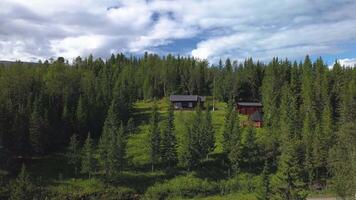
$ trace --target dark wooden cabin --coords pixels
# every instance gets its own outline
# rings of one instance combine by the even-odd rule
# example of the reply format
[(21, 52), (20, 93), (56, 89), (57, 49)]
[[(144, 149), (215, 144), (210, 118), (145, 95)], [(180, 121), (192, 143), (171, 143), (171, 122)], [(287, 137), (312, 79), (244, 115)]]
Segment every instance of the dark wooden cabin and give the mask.
[(170, 97), (170, 101), (174, 104), (174, 108), (177, 109), (190, 109), (195, 108), (199, 103), (202, 107), (205, 101), (205, 97), (197, 95), (171, 95)]

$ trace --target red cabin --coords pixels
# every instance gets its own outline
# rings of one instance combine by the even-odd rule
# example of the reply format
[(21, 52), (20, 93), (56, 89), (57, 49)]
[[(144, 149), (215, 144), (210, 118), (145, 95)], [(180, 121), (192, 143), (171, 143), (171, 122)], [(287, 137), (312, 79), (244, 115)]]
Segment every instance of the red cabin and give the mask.
[(261, 128), (263, 123), (262, 104), (258, 102), (238, 102), (236, 105), (236, 109), (239, 113), (244, 115), (248, 115), (248, 121), (242, 122), (242, 125), (252, 125), (256, 127), (257, 128)]
[(238, 102), (236, 106), (236, 110), (238, 110), (240, 114), (247, 115), (251, 115), (257, 111), (262, 112), (262, 104), (258, 102)]

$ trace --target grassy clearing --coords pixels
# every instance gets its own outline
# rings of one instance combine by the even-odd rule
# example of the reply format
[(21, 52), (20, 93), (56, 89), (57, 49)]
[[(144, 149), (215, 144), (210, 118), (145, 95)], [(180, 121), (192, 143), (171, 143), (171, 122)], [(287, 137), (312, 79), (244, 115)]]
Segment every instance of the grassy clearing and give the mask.
[[(41, 182), (47, 185), (45, 189), (56, 196), (79, 198), (90, 196), (104, 198), (105, 196), (109, 199), (108, 195), (113, 194), (126, 198), (137, 197), (138, 194), (148, 194), (155, 195), (160, 194), (161, 190), (167, 193), (174, 191), (176, 192), (169, 198), (195, 198), (200, 197), (200, 199), (255, 199), (253, 194), (234, 193), (219, 197), (220, 181), (226, 178), (226, 169), (221, 165), (220, 155), (222, 151), (222, 134), (226, 108), (226, 104), (221, 102), (215, 103), (215, 111), (212, 111), (212, 118), (215, 131), (216, 147), (210, 158), (204, 162), (203, 168), (195, 172), (193, 176), (188, 172), (182, 170), (169, 173), (162, 171), (151, 172), (149, 157), (149, 148), (148, 144), (149, 138), (149, 120), (154, 101), (140, 101), (134, 104), (134, 120), (137, 127), (134, 133), (128, 137), (127, 154), (128, 166), (126, 170), (111, 180), (109, 185), (104, 183), (101, 172), (97, 172), (91, 180), (85, 179), (88, 177), (80, 175), (75, 176), (72, 167), (68, 166), (63, 152), (39, 158), (33, 158), (28, 167), (31, 177), (38, 182)], [(187, 131), (187, 127), (192, 121), (195, 111), (193, 110), (177, 110), (175, 113), (175, 127), (178, 144), (182, 144)], [(163, 131), (169, 103), (167, 99), (157, 100), (161, 120), (160, 126)], [(240, 116), (240, 120), (245, 120), (247, 116)], [(182, 151), (181, 146), (178, 146), (178, 152)], [(263, 134), (262, 128), (257, 134)]]

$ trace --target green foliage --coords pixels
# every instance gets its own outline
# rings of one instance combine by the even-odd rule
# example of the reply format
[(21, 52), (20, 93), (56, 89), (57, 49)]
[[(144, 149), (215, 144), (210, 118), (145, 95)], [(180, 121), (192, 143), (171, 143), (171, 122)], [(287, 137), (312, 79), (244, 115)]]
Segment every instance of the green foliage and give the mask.
[(92, 174), (94, 171), (95, 167), (94, 148), (93, 142), (90, 136), (90, 134), (89, 132), (87, 138), (85, 141), (84, 145), (82, 149), (81, 168), (81, 172), (87, 174), (90, 180)]
[(162, 154), (162, 160), (169, 168), (174, 166), (176, 165), (178, 161), (177, 148), (177, 140), (175, 135), (174, 120), (174, 109), (173, 104), (170, 104), (169, 106), (166, 126), (163, 131), (162, 140), (162, 150), (161, 148)]
[(180, 176), (168, 181), (162, 183), (158, 183), (151, 187), (147, 189), (145, 194), (144, 199), (167, 199), (175, 197), (184, 198), (194, 198), (198, 196), (206, 196), (218, 193), (218, 185), (215, 183), (200, 179), (195, 177), (191, 174), (185, 176)]
[(68, 164), (73, 166), (75, 170), (75, 175), (77, 175), (78, 169), (80, 167), (81, 159), (81, 154), (79, 145), (79, 141), (78, 141), (76, 133), (75, 135), (74, 133), (70, 139), (69, 145), (67, 148), (67, 150), (66, 155)]
[(48, 139), (47, 134), (47, 124), (46, 120), (42, 117), (39, 109), (40, 109), (37, 101), (35, 101), (33, 111), (30, 117), (29, 128), (29, 138), (32, 151), (35, 154), (43, 154), (46, 149), (47, 139)]
[(186, 155), (185, 156), (185, 162), (189, 169), (191, 169), (196, 167), (200, 167), (202, 161), (207, 158), (208, 154), (213, 151), (215, 145), (214, 130), (212, 126), (211, 116), (210, 111), (206, 111), (206, 115), (203, 116), (200, 106), (197, 106), (195, 113), (192, 119), (192, 124), (187, 124), (187, 132), (185, 140), (187, 142), (184, 147)]
[(232, 98), (230, 98), (229, 102), (228, 102), (225, 114), (224, 128), (223, 131), (223, 147), (225, 152), (230, 152), (232, 144), (230, 143), (233, 141), (233, 137), (234, 133), (233, 133), (236, 128), (237, 130), (239, 125), (238, 121), (235, 120), (239, 118), (237, 118), (235, 112), (233, 111), (234, 109), (234, 102)]
[(354, 194), (356, 186), (356, 148), (354, 144), (348, 141), (356, 141), (356, 127), (355, 123), (346, 123), (340, 127), (340, 129), (337, 134), (336, 144), (330, 151), (329, 161), (330, 171), (333, 176), (332, 179), (332, 184), (333, 188), (337, 195), (343, 199)]
[(158, 126), (159, 121), (159, 117), (158, 108), (156, 102), (155, 102), (153, 106), (152, 114), (151, 115), (149, 132), (150, 138), (150, 158), (152, 167), (152, 171), (154, 171), (154, 165), (158, 164), (159, 161), (161, 157), (161, 138), (160, 131)]
[(119, 199), (132, 199), (135, 195), (135, 191), (129, 188), (124, 187), (120, 187), (108, 186), (99, 180), (94, 178), (85, 180), (81, 179), (73, 179), (65, 181), (59, 182), (56, 185), (50, 186), (46, 188), (46, 196), (50, 199), (56, 200), (69, 199), (87, 199), (85, 198), (94, 199), (106, 199), (110, 200)]
[(258, 190), (258, 195), (257, 199), (260, 200), (267, 200), (271, 199), (271, 192), (272, 194), (270, 182), (270, 177), (269, 172), (270, 174), (270, 169), (269, 165), (268, 160), (266, 160), (264, 166), (263, 170), (261, 175), (262, 183)]
[(33, 198), (34, 194), (34, 187), (30, 180), (30, 178), (26, 171), (26, 169), (24, 165), (23, 165), (21, 169), (21, 171), (16, 179), (10, 183), (10, 199), (13, 200), (30, 200)]
[(107, 117), (104, 123), (103, 132), (100, 138), (98, 146), (99, 164), (102, 170), (104, 171), (107, 178), (112, 177), (113, 174), (118, 171), (121, 171), (124, 165), (124, 161), (126, 153), (126, 138), (125, 131), (122, 124), (118, 121), (117, 116), (114, 111), (114, 102), (109, 108)]
[(273, 199), (288, 200), (299, 200), (306, 199), (307, 195), (306, 185), (303, 181), (302, 176), (303, 178), (303, 172), (298, 163), (300, 159), (293, 141), (288, 144), (287, 143), (285, 147), (280, 158), (278, 170), (277, 175), (277, 180), (274, 186), (274, 194)]

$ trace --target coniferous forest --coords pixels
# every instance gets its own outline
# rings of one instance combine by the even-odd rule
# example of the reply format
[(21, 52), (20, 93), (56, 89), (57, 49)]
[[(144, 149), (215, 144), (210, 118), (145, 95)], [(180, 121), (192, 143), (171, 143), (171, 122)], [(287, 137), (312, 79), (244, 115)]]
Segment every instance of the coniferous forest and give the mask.
[[(33, 63), (0, 64), (0, 199), (202, 199), (291, 200), (301, 200), (316, 196), (326, 196), (352, 200), (356, 192), (356, 68), (342, 66), (337, 62), (330, 68), (320, 57), (313, 62), (307, 55), (302, 62), (273, 58), (268, 64), (250, 58), (242, 62), (223, 60), (213, 66), (205, 60), (170, 55), (164, 56), (146, 53), (141, 57), (127, 56), (123, 54), (112, 55), (108, 60), (77, 57), (71, 64), (62, 57), (55, 60)], [(261, 102), (263, 106), (263, 128), (242, 125), (247, 117), (236, 111), (235, 106), (238, 101), (251, 102)], [(175, 110), (168, 98), (173, 94), (186, 94), (206, 96), (206, 103), (193, 110)]]

